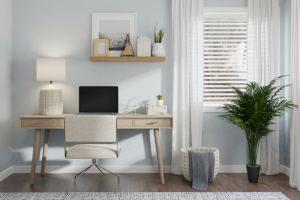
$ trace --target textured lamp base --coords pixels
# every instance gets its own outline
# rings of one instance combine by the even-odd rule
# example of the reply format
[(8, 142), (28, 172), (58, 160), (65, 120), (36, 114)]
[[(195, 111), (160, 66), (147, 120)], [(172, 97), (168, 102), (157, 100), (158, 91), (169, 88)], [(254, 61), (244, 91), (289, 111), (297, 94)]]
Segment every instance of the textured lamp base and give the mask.
[(39, 101), (39, 111), (41, 115), (58, 115), (63, 114), (63, 94), (62, 90), (55, 86), (51, 84), (45, 87), (40, 90)]

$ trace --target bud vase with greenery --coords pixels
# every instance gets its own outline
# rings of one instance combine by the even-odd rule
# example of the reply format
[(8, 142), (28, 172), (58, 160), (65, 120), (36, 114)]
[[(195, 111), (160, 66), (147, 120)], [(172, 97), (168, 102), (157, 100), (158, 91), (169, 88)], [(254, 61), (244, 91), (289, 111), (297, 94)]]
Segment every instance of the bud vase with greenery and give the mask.
[(289, 87), (291, 85), (275, 86), (275, 84), (282, 76), (275, 78), (266, 86), (262, 86), (255, 82), (250, 82), (243, 91), (235, 87), (231, 87), (237, 95), (235, 98), (230, 99), (231, 103), (227, 103), (217, 109), (225, 111), (225, 113), (218, 116), (229, 123), (233, 124), (242, 129), (246, 137), (248, 144), (249, 156), (250, 164), (246, 165), (247, 169), (249, 182), (257, 183), (258, 181), (260, 169), (260, 165), (256, 164), (260, 140), (274, 131), (269, 128), (269, 125), (274, 124), (274, 119), (282, 116), (286, 112), (288, 112), (299, 106), (294, 104), (291, 101), (280, 97), (280, 93), (285, 87)]
[(154, 43), (152, 52), (152, 56), (157, 57), (164, 57), (165, 55), (164, 45), (163, 45), (162, 41), (164, 34), (165, 29), (160, 29), (157, 34), (156, 31), (156, 27), (157, 23), (155, 26), (154, 33)]

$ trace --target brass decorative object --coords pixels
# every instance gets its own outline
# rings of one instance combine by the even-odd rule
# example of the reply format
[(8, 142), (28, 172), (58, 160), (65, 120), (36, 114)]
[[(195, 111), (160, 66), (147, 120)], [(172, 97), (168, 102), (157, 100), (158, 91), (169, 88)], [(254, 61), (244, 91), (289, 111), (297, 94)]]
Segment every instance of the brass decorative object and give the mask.
[(124, 43), (124, 50), (122, 51), (120, 56), (122, 57), (123, 56), (135, 56), (135, 53), (134, 53), (132, 45), (130, 39), (129, 35), (127, 33), (126, 39)]
[[(135, 114), (137, 114), (141, 113), (143, 111), (144, 107), (143, 101), (135, 97), (133, 98), (132, 98), (128, 101), (127, 105), (128, 109), (130, 107), (134, 107), (135, 109)], [(142, 105), (137, 105), (136, 102), (137, 99), (142, 102)], [(136, 110), (137, 107), (142, 107), (142, 109), (137, 113)], [(134, 100), (134, 105), (129, 105), (130, 101), (131, 101)]]

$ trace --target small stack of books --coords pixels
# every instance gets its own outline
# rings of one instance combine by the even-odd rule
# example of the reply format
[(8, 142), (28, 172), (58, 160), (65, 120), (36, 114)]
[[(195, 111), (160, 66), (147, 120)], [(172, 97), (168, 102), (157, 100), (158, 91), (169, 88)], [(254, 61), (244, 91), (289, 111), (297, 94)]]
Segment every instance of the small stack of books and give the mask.
[(146, 108), (146, 114), (148, 115), (163, 114), (167, 114), (167, 105), (157, 106), (159, 105), (147, 105)]
[(137, 56), (140, 57), (151, 57), (151, 39), (148, 39), (148, 37), (139, 37), (141, 38), (137, 39)]

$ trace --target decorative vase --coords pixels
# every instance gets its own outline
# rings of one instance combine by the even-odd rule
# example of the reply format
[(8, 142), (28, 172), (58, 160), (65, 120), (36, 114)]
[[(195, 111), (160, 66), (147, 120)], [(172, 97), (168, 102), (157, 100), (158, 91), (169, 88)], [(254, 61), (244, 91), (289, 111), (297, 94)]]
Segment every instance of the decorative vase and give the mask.
[(152, 56), (157, 57), (163, 57), (165, 56), (165, 52), (163, 43), (154, 43), (152, 52)]
[(259, 165), (254, 166), (250, 166), (250, 164), (247, 164), (246, 167), (247, 169), (248, 179), (250, 183), (258, 183), (259, 176), (260, 174), (260, 170), (261, 166)]
[(157, 100), (157, 104), (158, 106), (162, 106), (163, 104), (163, 100)]

